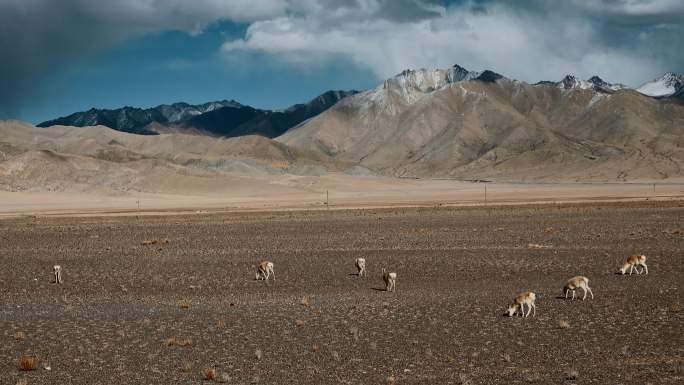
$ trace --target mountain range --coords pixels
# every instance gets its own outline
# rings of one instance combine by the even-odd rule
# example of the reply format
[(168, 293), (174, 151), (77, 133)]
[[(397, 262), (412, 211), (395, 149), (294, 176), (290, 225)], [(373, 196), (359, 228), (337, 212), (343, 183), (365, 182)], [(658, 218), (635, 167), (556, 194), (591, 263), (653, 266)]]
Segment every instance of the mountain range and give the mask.
[[(207, 175), (224, 174), (257, 175), (284, 174), (311, 175), (332, 172), (399, 177), (440, 177), (510, 181), (585, 181), (684, 180), (684, 81), (681, 75), (667, 74), (636, 89), (608, 82), (596, 76), (585, 81), (569, 75), (557, 82), (545, 81), (533, 84), (512, 79), (490, 70), (474, 72), (455, 66), (444, 69), (407, 70), (385, 80), (373, 89), (360, 92), (328, 92), (311, 101), (282, 111), (259, 110), (230, 100), (177, 109), (164, 105), (151, 110), (121, 109), (122, 119), (112, 118), (118, 129), (163, 134), (150, 136), (119, 133), (100, 127), (56, 127), (37, 129), (14, 123), (2, 130), (0, 169), (0, 180), (10, 178), (14, 184), (35, 179), (34, 174), (56, 188), (98, 181), (97, 185), (112, 185), (102, 175), (116, 175), (120, 188), (152, 180), (159, 182), (158, 174)], [(96, 109), (62, 122), (71, 125), (103, 124)], [(59, 163), (71, 171), (59, 171)], [(210, 136), (236, 137), (228, 140)], [(161, 117), (153, 121), (147, 117)]]
[(263, 110), (244, 105), (232, 100), (225, 100), (196, 105), (185, 103), (166, 104), (147, 109), (138, 108), (129, 106), (117, 109), (92, 109), (40, 123), (37, 127), (47, 127), (59, 125), (80, 127), (101, 125), (123, 132), (151, 135), (174, 132), (201, 134), (213, 136), (231, 137), (255, 134), (271, 138), (278, 136), (287, 130), (322, 112), (343, 98), (356, 93), (358, 91), (328, 91), (306, 103), (297, 104), (281, 111)]
[(504, 77), (491, 71), (471, 72), (456, 66), (448, 69), (404, 71), (375, 88), (346, 98), (320, 115), (275, 139), (293, 148), (317, 153), (339, 162), (354, 164), (388, 175), (397, 176), (514, 179), (555, 180), (619, 180), (652, 178), (660, 179), (684, 175), (684, 103), (681, 99), (681, 77), (665, 76), (643, 86), (640, 92), (621, 85), (610, 84), (597, 77), (584, 81), (569, 76), (558, 82), (541, 82), (534, 85)]

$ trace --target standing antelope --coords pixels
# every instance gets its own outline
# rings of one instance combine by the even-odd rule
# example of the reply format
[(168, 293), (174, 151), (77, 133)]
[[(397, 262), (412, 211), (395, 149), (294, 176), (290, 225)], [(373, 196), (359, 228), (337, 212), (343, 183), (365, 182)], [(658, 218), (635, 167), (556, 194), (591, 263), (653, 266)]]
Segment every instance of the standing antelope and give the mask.
[(567, 299), (568, 293), (572, 290), (572, 300), (576, 299), (575, 298), (575, 292), (577, 288), (583, 288), (584, 294), (582, 300), (585, 300), (588, 292), (591, 294), (591, 298), (594, 299), (593, 293), (591, 289), (588, 285), (588, 278), (583, 276), (575, 276), (567, 281), (564, 287), (565, 298)]
[[(532, 316), (536, 316), (536, 308), (535, 303), (536, 297), (535, 293), (529, 291), (525, 291), (517, 296), (507, 310), (506, 316), (511, 317), (518, 313), (522, 316), (529, 317), (530, 312), (534, 311)], [(524, 305), (528, 305), (528, 310), (526, 315), (525, 312)]]
[[(632, 255), (627, 258), (623, 265), (620, 269), (620, 273), (624, 275), (629, 267), (629, 274), (631, 275), (634, 270), (636, 270), (637, 274), (641, 274), (644, 272), (648, 275), (648, 268), (646, 264), (646, 255)], [(637, 266), (642, 266), (642, 270), (640, 272)]]
[(397, 274), (394, 272), (388, 272), (383, 268), (382, 272), (383, 272), (382, 276), (386, 286), (386, 291), (395, 291)]
[(275, 280), (274, 265), (272, 262), (268, 261), (262, 261), (257, 267), (256, 275), (255, 279), (257, 280), (261, 279), (268, 280), (271, 275), (273, 275), (273, 280)]
[(358, 275), (359, 277), (363, 276), (367, 276), (366, 271), (366, 262), (365, 258), (357, 258), (355, 261), (355, 265), (358, 271)]
[(62, 273), (62, 269), (60, 265), (54, 265), (53, 267), (53, 271), (55, 283), (61, 284), (62, 282), (63, 284)]

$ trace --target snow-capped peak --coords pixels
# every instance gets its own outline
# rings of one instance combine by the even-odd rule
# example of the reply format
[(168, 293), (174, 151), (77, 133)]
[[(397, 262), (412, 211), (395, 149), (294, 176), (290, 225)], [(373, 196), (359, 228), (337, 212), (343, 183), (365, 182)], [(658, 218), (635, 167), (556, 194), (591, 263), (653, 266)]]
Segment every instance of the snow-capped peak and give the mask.
[(663, 97), (672, 95), (684, 88), (684, 75), (679, 75), (669, 72), (662, 76), (644, 84), (637, 89), (637, 91), (645, 95), (656, 97)]
[(583, 80), (579, 79), (573, 75), (567, 75), (556, 85), (560, 88), (565, 89), (593, 89), (593, 84), (588, 81)]
[(447, 69), (418, 69), (416, 70), (408, 69), (389, 79), (385, 83), (385, 88), (398, 88), (402, 90), (406, 90), (419, 91), (423, 93), (431, 92), (444, 87), (448, 84), (475, 79), (482, 73), (469, 71), (459, 65), (455, 65)]
[[(560, 82), (556, 83), (556, 86), (562, 89), (592, 89), (596, 91), (610, 93), (627, 88), (627, 87), (621, 84), (615, 84), (609, 83), (597, 76), (593, 76), (587, 80), (582, 80), (572, 75), (566, 75)], [(547, 84), (549, 83), (544, 82), (543, 82), (537, 84)]]
[(450, 83), (455, 83), (461, 81), (465, 81), (475, 79), (482, 73), (480, 72), (469, 71), (462, 67), (456, 64), (447, 70), (448, 79)]

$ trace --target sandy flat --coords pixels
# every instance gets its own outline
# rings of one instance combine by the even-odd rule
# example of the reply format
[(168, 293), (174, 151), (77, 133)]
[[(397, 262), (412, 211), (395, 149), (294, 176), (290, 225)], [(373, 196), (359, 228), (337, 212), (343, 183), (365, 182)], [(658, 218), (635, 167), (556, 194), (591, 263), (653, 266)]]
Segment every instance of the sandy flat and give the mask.
[(676, 199), (684, 197), (684, 183), (560, 183), (483, 183), (448, 180), (422, 180), (375, 177), (354, 177), (338, 174), (331, 174), (320, 177), (286, 175), (260, 179), (256, 178), (236, 178), (221, 191), (196, 189), (197, 193), (187, 194), (154, 193), (146, 192), (99, 193), (41, 192), (0, 192), (0, 216), (30, 215), (133, 214), (146, 214), (163, 212), (231, 211), (248, 210), (326, 209), (326, 191), (330, 208), (384, 207), (436, 205), (471, 205), (494, 204), (651, 199)]

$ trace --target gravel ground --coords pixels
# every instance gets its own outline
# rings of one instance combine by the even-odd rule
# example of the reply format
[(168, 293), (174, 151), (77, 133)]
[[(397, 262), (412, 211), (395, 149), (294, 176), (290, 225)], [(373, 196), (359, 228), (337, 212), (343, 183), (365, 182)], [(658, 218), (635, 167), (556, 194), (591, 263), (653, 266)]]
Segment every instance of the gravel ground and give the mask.
[[(507, 207), (362, 210), (212, 214), (146, 217), (28, 218), (0, 220), (0, 384), (202, 384), (204, 368), (215, 368), (218, 381), (237, 384), (672, 384), (684, 383), (684, 349), (682, 300), (684, 228), (684, 201)], [(537, 293), (537, 314), (535, 318), (503, 317), (504, 310), (516, 294), (527, 289)], [(565, 280), (579, 274), (588, 276), (596, 299), (570, 301), (560, 298)], [(650, 275), (616, 275), (621, 261), (634, 252), (647, 255)], [(275, 262), (276, 281), (254, 281), (254, 265), (263, 258)], [(386, 293), (380, 275), (383, 267), (398, 273), (396, 293)], [(21, 372), (17, 360), (25, 354), (39, 358), (37, 371)], [(369, 278), (355, 277), (354, 258), (366, 257)], [(63, 265), (64, 285), (51, 284), (51, 265)], [(142, 245), (144, 240), (161, 240), (155, 245)]]

